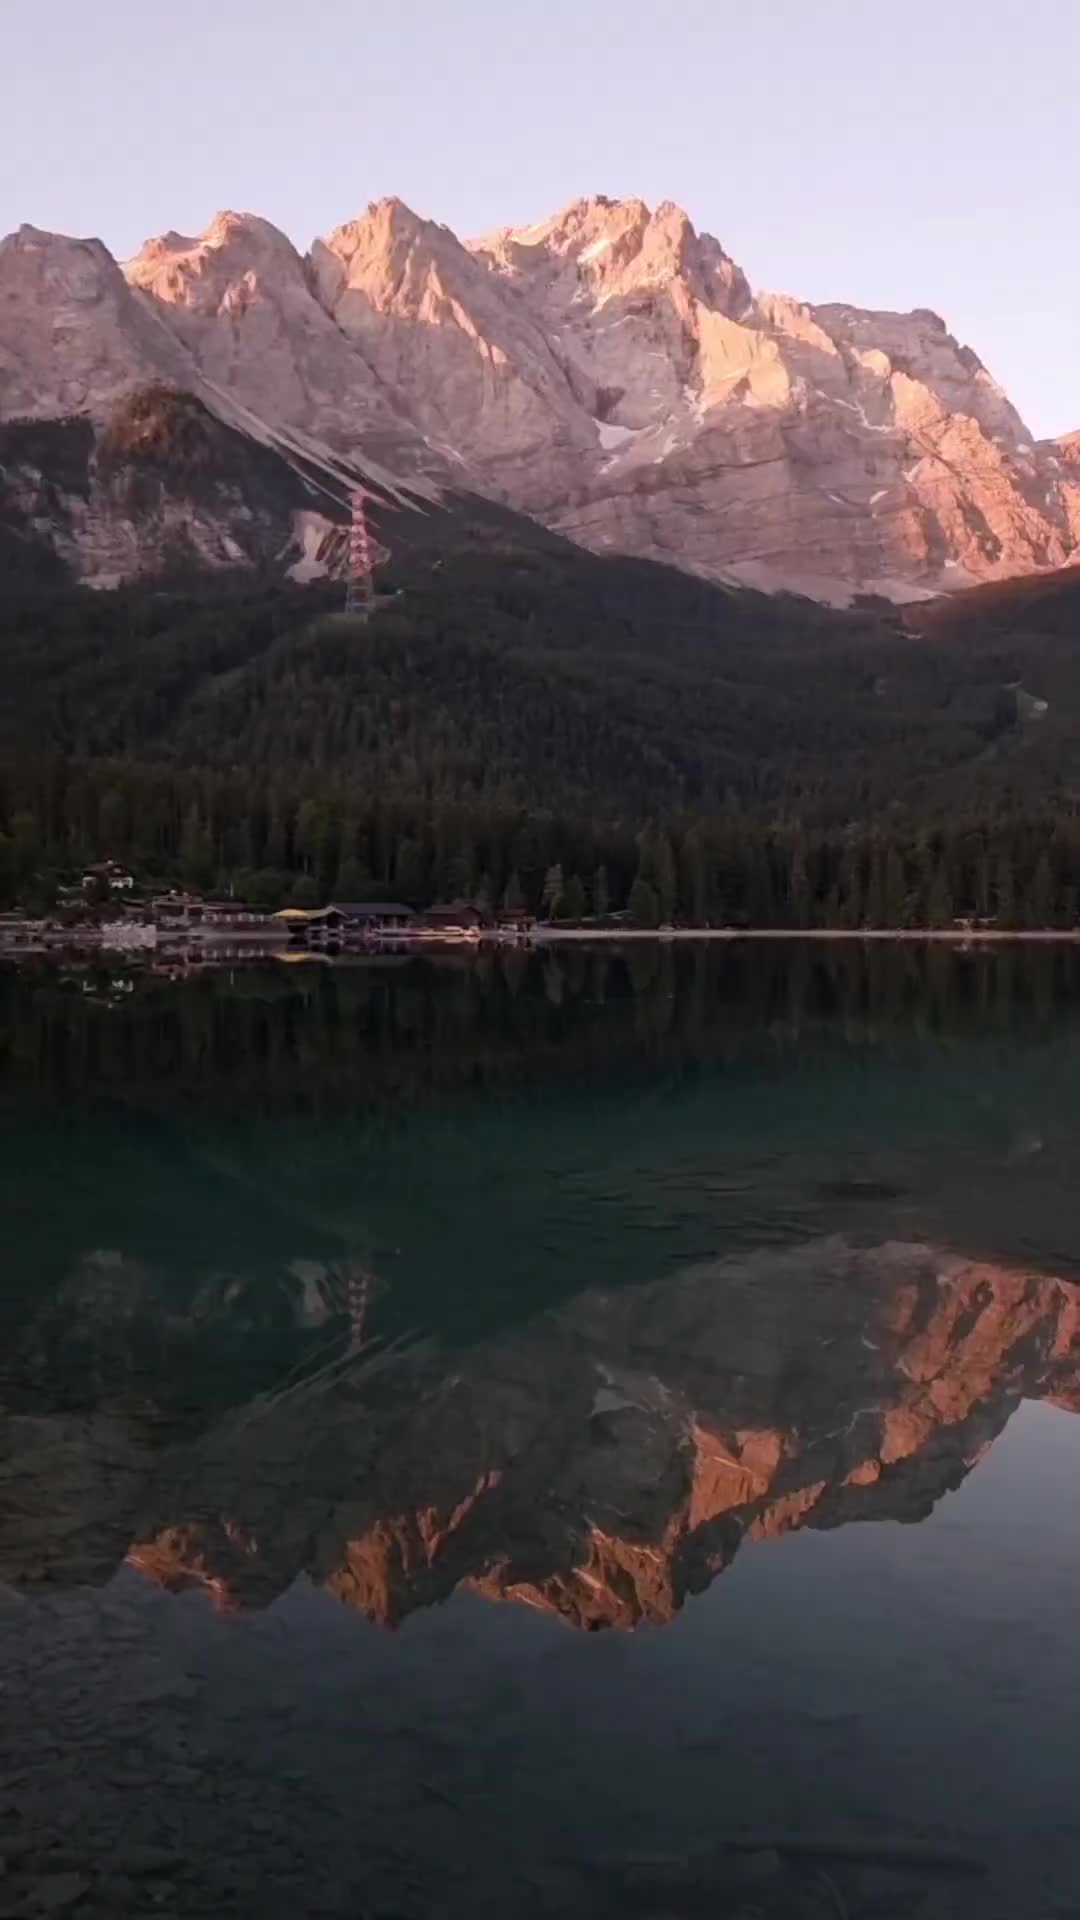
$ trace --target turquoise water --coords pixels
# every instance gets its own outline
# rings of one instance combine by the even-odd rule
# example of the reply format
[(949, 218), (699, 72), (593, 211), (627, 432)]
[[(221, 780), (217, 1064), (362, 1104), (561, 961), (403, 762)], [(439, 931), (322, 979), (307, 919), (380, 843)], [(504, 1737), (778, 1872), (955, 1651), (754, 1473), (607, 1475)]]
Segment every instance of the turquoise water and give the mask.
[(798, 946), (280, 968), (172, 982), (147, 974), (0, 975), (0, 1178), (6, 1230), (0, 1321), (0, 1842), (24, 1904), (50, 1876), (76, 1876), (80, 1912), (399, 1912), (1062, 1913), (1080, 1877), (1075, 1825), (1080, 1367), (1080, 1211), (1076, 1198), (1080, 977), (1068, 950), (971, 955)]

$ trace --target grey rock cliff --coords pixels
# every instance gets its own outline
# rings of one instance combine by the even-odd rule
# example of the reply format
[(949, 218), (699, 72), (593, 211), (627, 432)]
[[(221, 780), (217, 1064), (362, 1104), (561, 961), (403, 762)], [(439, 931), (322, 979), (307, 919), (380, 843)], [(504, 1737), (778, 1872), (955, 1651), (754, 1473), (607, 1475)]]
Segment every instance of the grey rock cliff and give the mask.
[(265, 419), (309, 431), (337, 450), (348, 451), (362, 444), (368, 452), (412, 461), (419, 437), (402, 403), (396, 402), (356, 346), (351, 344), (312, 292), (304, 263), (284, 234), (268, 222), (250, 214), (222, 212), (198, 239), (170, 233), (148, 242), (124, 268), (128, 284), (137, 291), (159, 324), (175, 331), (202, 376)]
[(221, 213), (198, 238), (165, 233), (120, 270), (100, 242), (62, 239), (26, 228), (0, 245), (0, 418), (84, 416), (100, 421), (128, 390), (162, 379), (191, 390), (238, 429), (338, 460), (381, 463), (393, 475), (484, 493), (599, 551), (650, 555), (714, 577), (846, 600), (861, 589), (903, 598), (1065, 564), (1080, 551), (1080, 458), (1073, 438), (1037, 443), (977, 356), (926, 308), (903, 315), (753, 292), (742, 270), (676, 206), (592, 197), (528, 228), (506, 228), (469, 243), (389, 198), (315, 243), (305, 260), (273, 225), (251, 214)]
[(26, 225), (0, 242), (0, 417), (52, 417), (102, 411), (132, 386), (162, 377), (184, 381), (190, 377), (188, 358), (169, 326), (134, 300), (119, 267), (100, 241), (68, 239)]

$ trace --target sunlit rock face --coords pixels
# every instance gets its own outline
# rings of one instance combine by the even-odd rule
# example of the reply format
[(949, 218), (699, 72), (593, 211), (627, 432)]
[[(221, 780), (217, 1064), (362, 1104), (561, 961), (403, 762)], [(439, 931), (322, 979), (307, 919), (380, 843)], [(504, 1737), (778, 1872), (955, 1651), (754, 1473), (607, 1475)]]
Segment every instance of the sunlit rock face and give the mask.
[(23, 229), (0, 244), (0, 418), (103, 418), (130, 389), (166, 379), (190, 390), (255, 436), (302, 435), (307, 451), (382, 463), (393, 473), (479, 489), (596, 549), (655, 556), (706, 575), (846, 600), (860, 590), (901, 598), (1066, 564), (1080, 542), (1080, 485), (1073, 438), (1037, 443), (982, 363), (929, 308), (900, 315), (753, 291), (742, 269), (677, 206), (596, 197), (578, 200), (548, 219), (466, 242), (392, 198), (375, 203), (300, 254), (277, 228), (254, 214), (220, 212), (201, 235), (161, 234), (121, 268), (101, 244)]
[[(1080, 1389), (1080, 1289), (1058, 1279), (898, 1242), (865, 1249), (832, 1240), (695, 1267), (670, 1280), (614, 1293), (589, 1293), (513, 1332), (449, 1357), (423, 1351), (369, 1372), (361, 1359), (230, 1415), (166, 1453), (142, 1479), (130, 1539), (130, 1561), (166, 1587), (205, 1586), (224, 1610), (263, 1606), (303, 1574), (385, 1627), (469, 1584), (492, 1597), (547, 1610), (584, 1629), (665, 1621), (754, 1542), (807, 1526), (824, 1529), (863, 1519), (921, 1520), (970, 1471), (1025, 1396), (1074, 1406)], [(40, 1490), (42, 1502), (65, 1500), (63, 1487)]]
[(560, 499), (554, 474), (546, 512), (588, 545), (646, 553), (765, 585), (782, 583), (842, 599), (853, 585), (896, 595), (1062, 563), (1076, 543), (1066, 484), (1054, 460), (1035, 447), (1021, 420), (973, 352), (956, 341), (933, 312), (875, 313), (840, 304), (813, 308), (785, 295), (751, 294), (746, 278), (709, 235), (698, 235), (681, 208), (599, 200), (581, 201), (538, 227), (500, 232), (473, 244), (478, 257), (542, 319), (574, 386), (592, 407), (598, 446), (587, 485)]
[(407, 514), (417, 523), (441, 503), (445, 465), (405, 420), (308, 290), (305, 269), (286, 238), (261, 219), (225, 214), (197, 242), (172, 233), (149, 245), (122, 271), (100, 241), (71, 239), (24, 227), (0, 243), (0, 543), (22, 577), (83, 580), (105, 589), (131, 578), (171, 571), (275, 570), (305, 582), (341, 571), (351, 495), (359, 484), (367, 494), (376, 548), (385, 553), (379, 519)]
[[(248, 404), (316, 431), (348, 435), (352, 406), (371, 406), (372, 376), (389, 406), (424, 439), (429, 454), (460, 465), (480, 486), (600, 551), (642, 553), (711, 574), (846, 599), (855, 588), (900, 596), (1063, 564), (1077, 543), (1073, 486), (1060, 450), (1036, 447), (1015, 410), (971, 350), (959, 344), (934, 312), (876, 313), (841, 304), (813, 308), (785, 295), (757, 294), (715, 238), (697, 232), (682, 208), (594, 197), (577, 201), (547, 220), (465, 242), (391, 198), (314, 243), (306, 265), (311, 296), (338, 329), (333, 369), (312, 380), (303, 371), (318, 332), (291, 259), (277, 274), (248, 266), (244, 248), (230, 267), (220, 217), (198, 243), (152, 242), (127, 272), (175, 321), (192, 350), (218, 367)], [(250, 313), (286, 310), (276, 279), (295, 289), (286, 324), (275, 323), (273, 353), (256, 358), (243, 344)], [(203, 292), (209, 255), (215, 263), (210, 301)], [(357, 359), (350, 371), (339, 350), (346, 341)]]
[(423, 432), (451, 458), (497, 488), (514, 505), (529, 505), (539, 494), (531, 471), (537, 461), (571, 470), (588, 457), (593, 435), (588, 418), (542, 325), (447, 229), (419, 219), (398, 200), (385, 200), (315, 244), (309, 259), (314, 290), (345, 336), (376, 370), (389, 389), (403, 398)]
[(0, 417), (50, 418), (87, 412), (104, 412), (124, 392), (158, 378), (187, 379), (188, 358), (173, 332), (143, 308), (128, 286), (121, 269), (100, 241), (67, 238), (26, 225), (0, 242)]
[(312, 292), (305, 264), (282, 232), (255, 215), (223, 212), (197, 238), (170, 233), (149, 241), (122, 271), (163, 326), (175, 331), (203, 377), (266, 420), (307, 430), (337, 450), (364, 446), (385, 456), (411, 456), (419, 439), (399, 398), (396, 402), (356, 346), (349, 341)]

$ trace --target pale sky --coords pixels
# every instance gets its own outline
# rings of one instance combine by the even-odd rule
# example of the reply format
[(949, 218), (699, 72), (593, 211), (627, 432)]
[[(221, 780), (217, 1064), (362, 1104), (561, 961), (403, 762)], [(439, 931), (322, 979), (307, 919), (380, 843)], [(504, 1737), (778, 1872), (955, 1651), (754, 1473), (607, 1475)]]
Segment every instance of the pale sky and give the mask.
[(0, 122), (0, 235), (26, 221), (57, 231), (98, 236), (122, 259), (153, 232), (200, 230), (220, 207), (261, 212), (301, 246), (390, 192), (464, 236), (501, 224), (529, 224), (583, 193), (676, 200), (740, 262), (755, 287), (874, 307), (932, 307), (986, 361), (1038, 436), (1080, 428), (1076, 195), (1080, 149), (1080, 4), (1075, 0), (758, 0), (383, 0), (48, 0), (0, 0), (3, 106)]

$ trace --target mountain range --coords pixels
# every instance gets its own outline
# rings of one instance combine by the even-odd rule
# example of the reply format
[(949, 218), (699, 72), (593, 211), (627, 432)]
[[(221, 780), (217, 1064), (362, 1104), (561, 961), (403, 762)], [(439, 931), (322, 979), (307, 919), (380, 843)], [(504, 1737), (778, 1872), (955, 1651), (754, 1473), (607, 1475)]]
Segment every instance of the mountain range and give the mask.
[(1068, 564), (1080, 544), (1080, 434), (1037, 443), (979, 358), (928, 308), (901, 315), (754, 291), (741, 268), (677, 206), (595, 197), (576, 201), (548, 220), (466, 241), (388, 198), (299, 253), (275, 226), (255, 215), (221, 212), (197, 238), (167, 231), (121, 266), (99, 241), (58, 237), (27, 226), (0, 243), (0, 568), (50, 567), (104, 585), (185, 557), (213, 567), (277, 564), (303, 579), (341, 568), (344, 504), (355, 485), (368, 489), (383, 549), (451, 514), (454, 523), (505, 527), (507, 509), (595, 551), (661, 559), (708, 578), (846, 602), (859, 592), (902, 600)]

